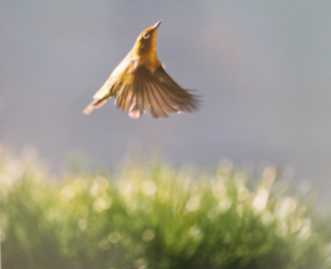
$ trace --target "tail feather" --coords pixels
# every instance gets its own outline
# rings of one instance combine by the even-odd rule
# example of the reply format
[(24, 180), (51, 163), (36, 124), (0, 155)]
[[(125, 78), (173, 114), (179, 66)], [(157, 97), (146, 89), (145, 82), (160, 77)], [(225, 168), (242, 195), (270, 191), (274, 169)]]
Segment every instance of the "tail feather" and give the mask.
[(102, 98), (104, 99), (94, 100), (85, 107), (83, 111), (83, 114), (87, 115), (91, 114), (94, 110), (98, 109), (103, 106), (103, 105), (107, 103), (107, 99), (109, 98)]

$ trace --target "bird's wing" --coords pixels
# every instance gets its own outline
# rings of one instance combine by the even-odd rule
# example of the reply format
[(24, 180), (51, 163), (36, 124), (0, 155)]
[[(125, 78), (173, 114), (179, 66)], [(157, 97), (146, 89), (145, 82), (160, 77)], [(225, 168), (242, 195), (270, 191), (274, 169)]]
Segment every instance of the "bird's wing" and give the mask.
[(132, 72), (129, 70), (131, 66), (134, 66), (134, 61), (130, 60), (128, 56), (126, 56), (121, 62), (113, 71), (100, 89), (94, 94), (93, 99), (96, 100), (105, 98), (107, 96), (111, 96), (112, 90), (114, 83), (118, 80), (120, 80), (123, 75), (124, 74)]
[(136, 65), (134, 61), (130, 61), (128, 56), (122, 60), (122, 61), (114, 70), (110, 75), (101, 88), (94, 94), (93, 99), (85, 108), (83, 111), (84, 114), (89, 114), (93, 112), (94, 110), (99, 108), (103, 106), (110, 98), (116, 94), (116, 90), (119, 88), (118, 85), (118, 81), (121, 81), (125, 74), (128, 74), (129, 79), (132, 72), (131, 68), (136, 66)]
[(104, 83), (100, 89), (93, 95), (93, 99), (96, 100), (102, 99), (109, 95), (110, 94), (111, 84), (112, 86), (112, 82), (111, 75)]
[(116, 91), (116, 105), (124, 111), (128, 112), (130, 117), (135, 118), (139, 118), (144, 112), (149, 111), (153, 117), (157, 118), (162, 117), (167, 117), (170, 113), (179, 112), (191, 112), (197, 109), (199, 104), (198, 98), (188, 90), (182, 88), (169, 76), (162, 66), (159, 66), (156, 71), (152, 72), (142, 65), (140, 65), (132, 72), (132, 78), (125, 83), (118, 85), (120, 89)]

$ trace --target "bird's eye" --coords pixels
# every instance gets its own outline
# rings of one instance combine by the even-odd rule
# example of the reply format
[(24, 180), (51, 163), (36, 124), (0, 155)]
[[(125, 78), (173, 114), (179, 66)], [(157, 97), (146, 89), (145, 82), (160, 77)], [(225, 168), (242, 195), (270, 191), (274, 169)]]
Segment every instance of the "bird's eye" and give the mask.
[(150, 34), (148, 33), (144, 35), (143, 36), (144, 39), (149, 39), (150, 38)]

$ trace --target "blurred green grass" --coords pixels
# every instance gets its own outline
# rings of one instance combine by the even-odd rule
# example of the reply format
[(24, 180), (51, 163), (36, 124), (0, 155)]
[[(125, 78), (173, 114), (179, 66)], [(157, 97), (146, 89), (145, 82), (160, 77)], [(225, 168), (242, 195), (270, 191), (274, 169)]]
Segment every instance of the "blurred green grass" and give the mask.
[(221, 166), (211, 175), (197, 175), (184, 169), (174, 169), (160, 162), (149, 165), (128, 165), (123, 167), (120, 173), (104, 176), (90, 175), (79, 172), (70, 173), (60, 178), (53, 177), (33, 158), (28, 156), (16, 158), (2, 150), (0, 157), (0, 221), (3, 265), (3, 269), (59, 269), (88, 269), (92, 268), (119, 269), (181, 269), (185, 268), (196, 269), (234, 269), (285, 268), (316, 269), (331, 268), (330, 261), (331, 245), (329, 223), (321, 219), (310, 205), (275, 187), (276, 172), (272, 167), (266, 168), (255, 187), (249, 187), (250, 182), (242, 172), (227, 165)]

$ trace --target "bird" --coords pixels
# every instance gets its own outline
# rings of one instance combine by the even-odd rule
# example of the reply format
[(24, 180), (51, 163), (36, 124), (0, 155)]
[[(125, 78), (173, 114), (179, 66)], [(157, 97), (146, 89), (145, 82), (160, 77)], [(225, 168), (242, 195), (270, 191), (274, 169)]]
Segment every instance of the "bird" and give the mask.
[(154, 24), (144, 29), (138, 36), (132, 48), (120, 63), (111, 73), (101, 88), (94, 94), (93, 99), (84, 109), (83, 113), (87, 115), (100, 108), (106, 104), (110, 99), (114, 99), (114, 104), (121, 110), (127, 113), (130, 118), (139, 119), (144, 113), (149, 114), (154, 118), (167, 118), (171, 113), (192, 112), (198, 109), (200, 102), (200, 98), (190, 90), (182, 88), (166, 71), (157, 54), (157, 43), (158, 31), (161, 21), (159, 21)]

